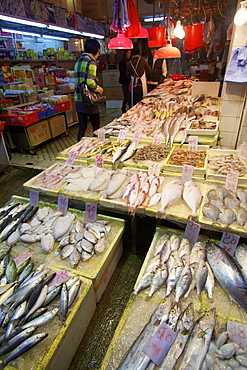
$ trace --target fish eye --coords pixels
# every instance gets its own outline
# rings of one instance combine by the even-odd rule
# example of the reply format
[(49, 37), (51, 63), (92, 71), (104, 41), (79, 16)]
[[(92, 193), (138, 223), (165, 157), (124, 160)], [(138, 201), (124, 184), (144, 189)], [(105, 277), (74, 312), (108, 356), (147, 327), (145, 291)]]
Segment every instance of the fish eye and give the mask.
[(174, 313), (177, 311), (175, 309), (170, 309), (172, 310), (169, 312)]
[(191, 310), (190, 309), (186, 309), (187, 314), (188, 313), (191, 313)]
[(163, 304), (166, 303), (166, 300), (164, 299), (159, 303)]
[(210, 317), (211, 316), (209, 312), (208, 313), (207, 311), (206, 316)]

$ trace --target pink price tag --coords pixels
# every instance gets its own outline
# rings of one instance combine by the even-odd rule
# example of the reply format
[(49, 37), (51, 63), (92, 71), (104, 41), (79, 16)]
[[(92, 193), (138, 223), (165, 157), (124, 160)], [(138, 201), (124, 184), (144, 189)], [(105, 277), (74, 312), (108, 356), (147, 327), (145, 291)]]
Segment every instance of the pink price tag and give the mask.
[(156, 145), (160, 145), (162, 142), (162, 136), (158, 134), (156, 134), (154, 135), (153, 144)]
[(159, 176), (160, 172), (160, 164), (155, 162), (151, 162), (149, 166), (148, 174), (151, 175)]
[(64, 214), (64, 216), (67, 212), (68, 206), (68, 197), (62, 195), (58, 195), (58, 206), (57, 211), (58, 211)]
[(190, 135), (189, 140), (188, 144), (189, 142), (188, 149), (190, 151), (197, 151), (198, 147), (198, 136), (191, 136)]
[(231, 255), (233, 256), (236, 248), (238, 244), (240, 237), (241, 236), (231, 234), (226, 232), (225, 231), (222, 235), (219, 245), (224, 249)]
[(21, 264), (27, 260), (32, 257), (31, 253), (27, 251), (23, 253), (16, 258), (14, 260), (16, 267), (20, 266)]
[(137, 144), (135, 145), (139, 144), (142, 133), (139, 131), (135, 131), (133, 138), (133, 141)]
[(192, 243), (190, 244), (195, 244), (197, 242), (199, 233), (200, 233), (200, 225), (194, 222), (189, 220), (186, 226), (185, 232), (184, 234), (184, 238), (186, 238)]
[(66, 164), (72, 166), (76, 157), (77, 157), (78, 153), (79, 152), (75, 150), (73, 151), (72, 151), (66, 162)]
[(160, 364), (174, 342), (177, 336), (177, 332), (176, 334), (169, 326), (164, 323), (162, 323), (157, 329), (155, 333), (151, 339), (147, 342), (143, 349), (143, 350), (147, 355), (156, 365), (160, 365)]
[(183, 165), (182, 180), (182, 182), (186, 182), (191, 180), (193, 175), (194, 170), (194, 166), (188, 165)]
[(95, 155), (95, 162), (97, 167), (102, 168), (104, 167), (104, 158), (102, 154), (99, 154)]
[(247, 350), (247, 325), (246, 325), (228, 320), (230, 321), (227, 322), (227, 331), (228, 331), (233, 335), (233, 339), (238, 345), (239, 343), (240, 348), (244, 350)]
[(239, 156), (245, 159), (247, 156), (247, 142), (244, 142), (241, 146), (238, 154)]
[(118, 140), (121, 144), (125, 139), (127, 132), (127, 130), (121, 130), (119, 131)]
[(86, 216), (86, 222), (95, 222), (97, 218), (97, 204), (91, 203), (87, 203), (85, 204)]
[(55, 277), (50, 281), (48, 285), (50, 286), (48, 287), (50, 287), (61, 284), (69, 280), (68, 270), (66, 269), (63, 270), (61, 270), (57, 272)]
[(98, 139), (104, 141), (105, 141), (105, 130), (104, 129), (100, 129), (96, 132), (98, 132)]
[(238, 180), (239, 174), (235, 172), (228, 172), (227, 174), (225, 187), (226, 189), (231, 191), (236, 192), (238, 184)]
[(39, 198), (39, 192), (34, 190), (30, 190), (30, 206), (36, 207), (38, 206)]

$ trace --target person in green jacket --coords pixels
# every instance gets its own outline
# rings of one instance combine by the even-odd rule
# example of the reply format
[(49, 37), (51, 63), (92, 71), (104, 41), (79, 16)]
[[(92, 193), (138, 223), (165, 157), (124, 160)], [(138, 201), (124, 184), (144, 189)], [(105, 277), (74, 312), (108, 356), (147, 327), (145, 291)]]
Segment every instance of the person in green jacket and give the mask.
[(74, 68), (75, 78), (75, 92), (74, 96), (75, 100), (75, 106), (79, 121), (78, 140), (79, 142), (84, 135), (87, 127), (87, 119), (89, 118), (94, 131), (100, 128), (100, 109), (98, 105), (87, 106), (83, 103), (81, 95), (81, 83), (86, 80), (86, 82), (89, 88), (96, 92), (103, 93), (103, 88), (99, 86), (98, 81), (96, 75), (97, 70), (97, 66), (96, 61), (99, 56), (100, 52), (100, 45), (98, 41), (94, 39), (87, 39), (84, 46), (84, 52), (81, 57), (76, 63)]

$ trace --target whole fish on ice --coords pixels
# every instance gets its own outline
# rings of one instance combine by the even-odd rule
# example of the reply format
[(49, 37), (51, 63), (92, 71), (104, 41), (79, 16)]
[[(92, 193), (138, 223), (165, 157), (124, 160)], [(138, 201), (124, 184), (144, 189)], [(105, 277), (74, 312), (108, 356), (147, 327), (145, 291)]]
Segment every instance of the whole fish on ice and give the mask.
[(165, 209), (172, 204), (182, 196), (183, 191), (184, 187), (183, 183), (180, 179), (178, 180), (174, 180), (166, 184), (162, 191), (161, 202), (161, 207), (159, 211), (160, 213), (164, 213)]
[(184, 183), (183, 198), (188, 205), (191, 209), (192, 213), (191, 214), (192, 217), (196, 217), (197, 215), (197, 210), (201, 202), (202, 196), (201, 192), (197, 184), (191, 180)]

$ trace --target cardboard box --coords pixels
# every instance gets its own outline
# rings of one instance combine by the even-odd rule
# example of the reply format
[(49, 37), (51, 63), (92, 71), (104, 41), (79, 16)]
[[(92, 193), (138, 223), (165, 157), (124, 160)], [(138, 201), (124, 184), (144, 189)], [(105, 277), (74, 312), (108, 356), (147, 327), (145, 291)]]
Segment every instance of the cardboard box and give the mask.
[(73, 113), (71, 110), (70, 112), (66, 112), (65, 114), (66, 116), (67, 124), (69, 125), (73, 123)]
[(47, 140), (52, 138), (48, 121), (42, 121), (27, 127), (26, 129), (27, 131), (30, 143), (31, 146), (35, 146)]
[(67, 130), (66, 124), (65, 117), (64, 115), (58, 115), (48, 120), (50, 128), (51, 136), (54, 137), (55, 137), (63, 133)]
[(123, 95), (122, 88), (120, 87), (106, 87), (105, 89), (104, 87), (103, 96), (104, 94), (107, 98), (107, 100), (123, 100)]
[(115, 69), (113, 70), (107, 70), (102, 72), (103, 83), (103, 87), (119, 87), (122, 85), (118, 82), (119, 80), (119, 74), (120, 76), (119, 70)]
[(107, 0), (82, 0), (82, 13), (83, 15), (92, 19), (99, 20), (106, 20), (107, 16)]

